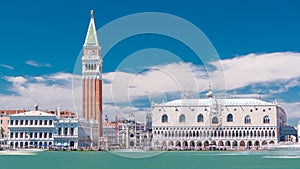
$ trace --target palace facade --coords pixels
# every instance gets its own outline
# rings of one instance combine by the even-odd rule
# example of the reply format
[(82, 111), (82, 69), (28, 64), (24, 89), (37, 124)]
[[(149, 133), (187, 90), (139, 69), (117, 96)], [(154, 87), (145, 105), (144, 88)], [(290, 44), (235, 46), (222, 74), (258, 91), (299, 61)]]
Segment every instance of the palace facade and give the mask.
[(194, 149), (198, 150), (202, 149), (259, 149), (270, 144), (278, 143), (280, 139), (280, 128), (286, 125), (286, 112), (276, 103), (272, 103), (261, 100), (257, 98), (244, 98), (218, 99), (214, 97), (212, 92), (208, 91), (206, 99), (181, 99), (159, 104), (154, 104), (152, 111), (152, 132), (153, 136), (152, 145), (154, 149)]
[(69, 148), (78, 149), (78, 121), (77, 116), (73, 113), (68, 111), (64, 111), (60, 112), (60, 110), (54, 111), (42, 111), (38, 110), (36, 105), (35, 110), (16, 113), (8, 116), (8, 133), (5, 141), (10, 149), (39, 148)]

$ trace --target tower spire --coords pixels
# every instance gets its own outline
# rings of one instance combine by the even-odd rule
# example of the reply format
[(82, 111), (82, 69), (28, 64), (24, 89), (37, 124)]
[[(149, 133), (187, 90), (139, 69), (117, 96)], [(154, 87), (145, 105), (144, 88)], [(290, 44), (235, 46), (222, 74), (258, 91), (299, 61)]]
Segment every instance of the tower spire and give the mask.
[(84, 46), (99, 46), (96, 30), (96, 28), (94, 20), (94, 12), (92, 9), (90, 12), (91, 16), (89, 25), (85, 40)]

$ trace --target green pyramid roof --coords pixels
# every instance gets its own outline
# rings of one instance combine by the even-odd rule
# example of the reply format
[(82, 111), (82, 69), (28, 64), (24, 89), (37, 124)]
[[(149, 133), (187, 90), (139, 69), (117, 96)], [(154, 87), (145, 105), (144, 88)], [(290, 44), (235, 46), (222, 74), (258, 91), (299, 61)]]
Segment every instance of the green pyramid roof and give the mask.
[(91, 17), (89, 25), (88, 30), (85, 41), (84, 46), (85, 46), (94, 45), (92, 46), (97, 45), (98, 47), (98, 41), (96, 29), (94, 20), (93, 13), (91, 13)]

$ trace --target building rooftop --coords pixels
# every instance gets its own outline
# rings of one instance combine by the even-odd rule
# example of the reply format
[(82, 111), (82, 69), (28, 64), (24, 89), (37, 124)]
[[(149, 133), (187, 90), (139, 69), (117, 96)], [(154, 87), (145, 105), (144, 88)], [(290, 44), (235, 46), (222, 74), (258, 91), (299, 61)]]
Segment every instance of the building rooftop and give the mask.
[(13, 114), (10, 116), (56, 116), (53, 114), (47, 113), (42, 111), (36, 110), (32, 111), (24, 112), (17, 114)]
[(266, 105), (276, 105), (276, 104), (264, 101), (258, 99), (250, 98), (244, 98), (226, 99), (217, 99), (210, 98), (206, 99), (181, 99), (175, 100), (168, 102), (159, 104), (155, 104), (155, 106), (209, 106), (215, 100), (220, 104), (226, 106), (236, 106), (238, 105), (243, 106), (247, 106)]
[(23, 109), (19, 109), (21, 110), (0, 110), (0, 115), (6, 115), (4, 114), (8, 115), (22, 113), (27, 111)]

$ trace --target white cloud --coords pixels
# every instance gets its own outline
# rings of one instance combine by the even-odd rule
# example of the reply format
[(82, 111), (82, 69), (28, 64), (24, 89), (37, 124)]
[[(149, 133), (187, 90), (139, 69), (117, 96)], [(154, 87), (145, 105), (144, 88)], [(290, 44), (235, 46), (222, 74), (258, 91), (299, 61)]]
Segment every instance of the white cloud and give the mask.
[(0, 67), (2, 67), (12, 70), (14, 70), (14, 67), (8, 65), (2, 64), (0, 64)]
[(11, 82), (15, 85), (20, 85), (26, 82), (28, 80), (24, 78), (25, 77), (19, 76), (14, 76), (16, 77), (10, 76), (12, 77), (6, 76), (5, 79), (9, 82)]
[(8, 109), (8, 108), (12, 109), (16, 108), (17, 109), (22, 108), (29, 109), (33, 109), (33, 105), (37, 102), (40, 106), (41, 109), (48, 109), (55, 110), (59, 105), (63, 109), (68, 109), (73, 110), (72, 93), (72, 85), (71, 80), (67, 78), (65, 79), (61, 75), (61, 79), (56, 81), (51, 81), (51, 79), (56, 79), (57, 75), (59, 74), (63, 75), (65, 73), (59, 73), (55, 74), (47, 75), (35, 77), (22, 77), (24, 76), (10, 77), (6, 76), (5, 79), (13, 84), (13, 85), (9, 90), (13, 93), (9, 94), (0, 94), (0, 103), (1, 109)]
[[(118, 72), (107, 73), (103, 75), (105, 80), (111, 82), (111, 83), (103, 85), (104, 89), (104, 96), (106, 100), (117, 102), (126, 102), (130, 103), (130, 101), (142, 96), (150, 97), (154, 94), (158, 94), (165, 95), (169, 93), (187, 90), (188, 91), (193, 91), (197, 93), (202, 90), (207, 89), (208, 84), (206, 72), (195, 72), (199, 68), (191, 63), (171, 63), (173, 64), (161, 65), (150, 68), (141, 73), (141, 72), (134, 73)], [(106, 98), (106, 96), (111, 97), (113, 98)]]
[[(269, 82), (274, 82), (284, 80), (289, 80), (293, 78), (300, 77), (299, 64), (300, 66), (300, 53), (286, 52), (275, 52), (277, 53), (255, 54), (251, 54), (244, 56), (237, 57), (230, 59), (222, 60), (221, 63), (223, 64), (225, 76), (226, 88), (229, 89), (234, 89), (246, 86), (251, 84)], [(212, 78), (217, 78), (213, 76)]]
[(25, 62), (26, 64), (36, 67), (51, 67), (51, 64), (47, 63), (40, 63), (36, 61), (32, 60), (29, 60)]
[(33, 78), (35, 79), (35, 80), (39, 82), (45, 82), (46, 80), (44, 77), (38, 76)]

